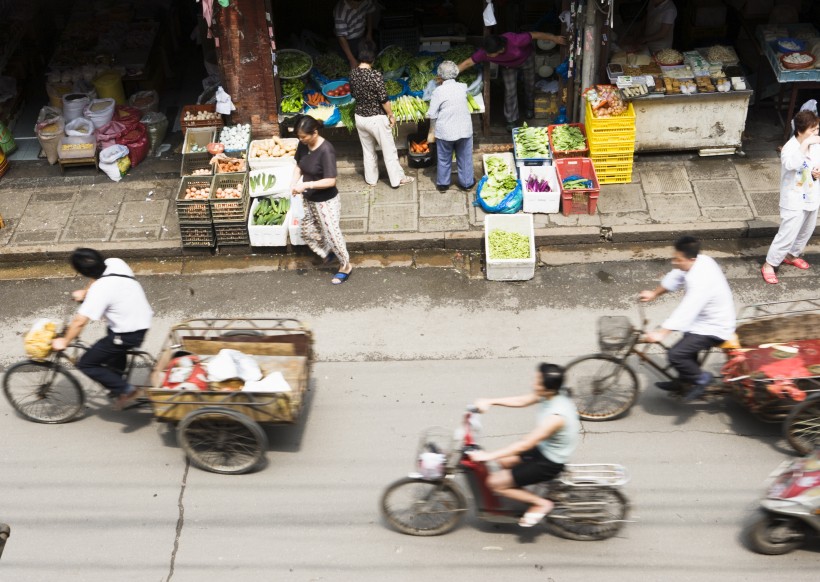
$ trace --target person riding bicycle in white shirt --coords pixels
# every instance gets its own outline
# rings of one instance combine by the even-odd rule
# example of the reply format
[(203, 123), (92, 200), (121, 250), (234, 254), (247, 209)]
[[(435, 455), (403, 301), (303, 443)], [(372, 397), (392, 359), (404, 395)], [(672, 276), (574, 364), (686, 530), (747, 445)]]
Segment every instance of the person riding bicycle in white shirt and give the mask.
[(133, 272), (123, 260), (116, 258), (104, 259), (98, 251), (88, 248), (77, 248), (71, 256), (71, 264), (78, 273), (92, 280), (84, 289), (72, 292), (73, 300), (83, 302), (64, 335), (53, 340), (52, 346), (55, 351), (62, 351), (78, 337), (89, 321), (106, 319), (108, 333), (84, 353), (77, 364), (77, 369), (109, 390), (111, 396), (115, 398), (115, 408), (120, 409), (138, 395), (138, 391), (121, 375), (127, 364), (127, 352), (141, 345), (151, 323), (153, 313), (142, 287), (136, 280)]

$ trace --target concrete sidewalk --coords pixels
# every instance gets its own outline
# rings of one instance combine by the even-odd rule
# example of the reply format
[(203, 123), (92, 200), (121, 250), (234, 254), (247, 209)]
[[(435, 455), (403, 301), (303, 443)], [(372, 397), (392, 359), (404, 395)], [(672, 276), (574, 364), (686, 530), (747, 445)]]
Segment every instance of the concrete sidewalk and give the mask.
[[(633, 183), (602, 186), (596, 215), (534, 214), (538, 245), (571, 245), (606, 241), (621, 242), (670, 241), (682, 233), (692, 233), (704, 239), (730, 239), (773, 236), (779, 223), (778, 211), (780, 163), (776, 157), (702, 159), (690, 154), (658, 157), (642, 156), (634, 163)], [(101, 173), (76, 168), (63, 178), (58, 169), (37, 161), (16, 164), (0, 182), (0, 212), (7, 226), (0, 230), (0, 261), (62, 258), (80, 244), (123, 256), (169, 256), (210, 254), (206, 249), (182, 249), (174, 203), (178, 182), (178, 159), (172, 156), (147, 161), (117, 184)], [(476, 191), (465, 193), (453, 187), (443, 194), (435, 190), (434, 168), (407, 171), (418, 179), (411, 185), (393, 190), (387, 183), (384, 170), (376, 187), (366, 186), (356, 155), (340, 159), (338, 184), (342, 198), (343, 215), (342, 226), (351, 250), (481, 249), (484, 213), (472, 204)], [(289, 249), (251, 249), (247, 247), (222, 247), (218, 254), (246, 255), (254, 251), (269, 254), (287, 253)], [(482, 174), (480, 153), (476, 154), (476, 175)]]

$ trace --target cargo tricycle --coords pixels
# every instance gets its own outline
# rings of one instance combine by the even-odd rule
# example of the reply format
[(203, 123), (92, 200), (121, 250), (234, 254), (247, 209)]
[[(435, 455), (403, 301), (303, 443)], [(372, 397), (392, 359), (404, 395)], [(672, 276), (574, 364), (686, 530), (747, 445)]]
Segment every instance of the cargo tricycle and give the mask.
[[(740, 310), (735, 339), (726, 342), (714, 350), (704, 352), (700, 357), (701, 367), (715, 352), (724, 354), (725, 361), (715, 382), (707, 388), (704, 398), (709, 399), (722, 395), (730, 395), (764, 422), (783, 422), (784, 437), (799, 454), (808, 454), (820, 441), (820, 299), (766, 303), (747, 306)], [(648, 322), (641, 309), (642, 326), (634, 327), (627, 316), (603, 317), (599, 319), (598, 329), (601, 352), (580, 357), (568, 364), (566, 370), (566, 383), (572, 389), (581, 419), (592, 421), (613, 420), (626, 414), (637, 400), (639, 384), (637, 374), (627, 361), (632, 355), (669, 380), (676, 380), (675, 374), (664, 358), (663, 364), (657, 363), (649, 344), (642, 341)], [(670, 349), (662, 344), (653, 344), (659, 346), (660, 354)], [(681, 385), (679, 392), (672, 395), (680, 395), (685, 387)]]

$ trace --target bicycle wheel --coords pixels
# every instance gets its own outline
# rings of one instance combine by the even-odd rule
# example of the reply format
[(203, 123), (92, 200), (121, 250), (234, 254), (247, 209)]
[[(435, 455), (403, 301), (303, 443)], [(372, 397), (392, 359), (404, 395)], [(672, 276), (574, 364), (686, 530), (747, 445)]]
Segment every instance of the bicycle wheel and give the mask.
[(810, 453), (816, 445), (820, 445), (820, 395), (815, 395), (802, 402), (793, 408), (784, 422), (784, 435), (793, 449), (802, 455)]
[(439, 535), (449, 532), (458, 524), (466, 510), (466, 500), (460, 490), (448, 481), (431, 482), (408, 477), (395, 482), (386, 489), (381, 500), (381, 512), (392, 526), (401, 533), (418, 536), (428, 536)]
[(85, 402), (85, 394), (79, 383), (71, 374), (55, 363), (27, 360), (10, 366), (3, 379), (3, 389), (6, 397), (14, 409), (29, 421), (50, 424), (65, 423), (79, 416)]
[(220, 474), (238, 474), (250, 471), (262, 461), (267, 445), (267, 437), (260, 426), (242, 413), (230, 409), (204, 408), (190, 413), (180, 422), (177, 431), (180, 444), (192, 463), (199, 468)]
[(596, 541), (612, 537), (623, 527), (628, 511), (628, 502), (620, 491), (613, 489), (592, 487), (588, 488), (578, 487), (570, 490), (563, 500), (556, 502), (555, 510), (547, 515), (545, 524), (548, 531), (558, 536), (577, 541)]
[(624, 415), (636, 403), (638, 392), (638, 380), (633, 370), (617, 358), (603, 354), (593, 354), (576, 359), (565, 367), (565, 385), (570, 387), (581, 419), (591, 421), (614, 420)]

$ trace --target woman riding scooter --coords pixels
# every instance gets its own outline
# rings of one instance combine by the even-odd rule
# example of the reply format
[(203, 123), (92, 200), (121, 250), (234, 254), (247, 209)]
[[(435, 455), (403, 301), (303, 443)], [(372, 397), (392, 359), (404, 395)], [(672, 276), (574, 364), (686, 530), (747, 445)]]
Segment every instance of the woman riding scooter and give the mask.
[(483, 414), (493, 405), (509, 407), (524, 407), (539, 404), (536, 428), (520, 440), (495, 451), (477, 451), (470, 453), (470, 458), (475, 462), (498, 461), (503, 470), (493, 473), (488, 479), (488, 484), (495, 494), (531, 505), (519, 522), (520, 527), (533, 527), (543, 520), (553, 508), (553, 502), (529, 491), (523, 487), (553, 479), (560, 474), (577, 445), (579, 439), (580, 423), (576, 407), (571, 398), (563, 392), (564, 372), (560, 366), (544, 363), (539, 366), (531, 393), (513, 397), (477, 400), (475, 406)]

